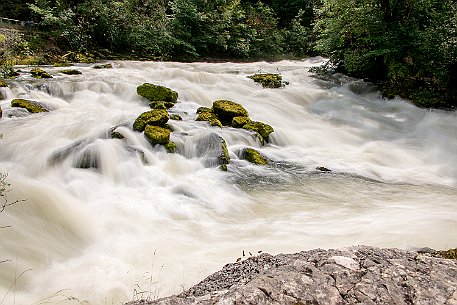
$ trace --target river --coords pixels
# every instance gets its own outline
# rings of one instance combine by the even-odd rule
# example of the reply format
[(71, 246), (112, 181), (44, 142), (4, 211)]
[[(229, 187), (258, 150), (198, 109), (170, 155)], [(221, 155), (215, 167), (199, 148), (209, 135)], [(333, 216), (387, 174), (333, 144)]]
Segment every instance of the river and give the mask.
[[(154, 298), (182, 291), (228, 263), (260, 252), (287, 253), (316, 248), (334, 248), (361, 244), (409, 249), (419, 247), (444, 248), (457, 247), (457, 112), (421, 109), (401, 99), (384, 100), (369, 84), (342, 76), (331, 81), (314, 79), (307, 69), (324, 62), (320, 57), (301, 61), (242, 63), (188, 63), (116, 61), (113, 69), (94, 70), (91, 65), (77, 65), (83, 75), (69, 76), (57, 73), (63, 68), (45, 67), (55, 78), (38, 80), (24, 74), (12, 82), (9, 89), (2, 89), (7, 98), (0, 102), (4, 114), (0, 121), (0, 172), (7, 173), (11, 191), (7, 193), (9, 203), (20, 200), (0, 214), (0, 226), (12, 226), (0, 230), (0, 260), (11, 259), (0, 265), (0, 304), (117, 304), (139, 298)], [(183, 121), (168, 121), (173, 130), (171, 138), (177, 145), (177, 153), (169, 154), (161, 146), (152, 147), (141, 134), (132, 130), (131, 125), (137, 116), (149, 108), (147, 102), (136, 93), (136, 87), (146, 82), (165, 86), (179, 92), (178, 102), (169, 112), (181, 115)], [(240, 129), (211, 127), (204, 122), (196, 122), (196, 109), (219, 99), (226, 99), (243, 104), (252, 118), (274, 126), (269, 142), (263, 147), (250, 132)], [(207, 164), (204, 157), (196, 157), (197, 140), (213, 131), (226, 140), (231, 159), (227, 173)], [(279, 72), (291, 84), (279, 89), (264, 89), (246, 76), (259, 72)], [(8, 106), (16, 96), (42, 102), (54, 111), (31, 115)], [(256, 166), (238, 157), (242, 148), (255, 147), (272, 161), (269, 166)], [(85, 149), (97, 155), (98, 169), (77, 168), (74, 163)], [(118, 126), (125, 139), (110, 139), (110, 128)], [(332, 172), (320, 172), (316, 167), (326, 167)]]

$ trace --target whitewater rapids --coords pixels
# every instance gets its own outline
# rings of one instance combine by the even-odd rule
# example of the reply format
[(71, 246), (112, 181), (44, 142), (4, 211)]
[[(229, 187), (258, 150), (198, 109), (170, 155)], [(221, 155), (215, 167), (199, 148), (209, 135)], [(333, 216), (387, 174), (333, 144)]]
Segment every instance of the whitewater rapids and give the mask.
[[(457, 246), (457, 112), (421, 109), (401, 99), (385, 100), (369, 84), (342, 76), (326, 81), (313, 78), (308, 69), (324, 62), (319, 57), (307, 60), (270, 63), (211, 63), (113, 62), (114, 69), (95, 70), (91, 65), (76, 65), (83, 75), (69, 76), (57, 73), (61, 68), (45, 67), (55, 78), (48, 80), (36, 80), (25, 74), (11, 82), (10, 89), (2, 89), (6, 99), (0, 101), (4, 116), (0, 120), (0, 172), (8, 173), (8, 202), (20, 201), (0, 214), (0, 232), (0, 260), (10, 260), (0, 264), (0, 304), (120, 304), (133, 299), (158, 297), (180, 292), (201, 280), (228, 262), (263, 251), (273, 254), (299, 251), (314, 248), (332, 248), (363, 244), (384, 247), (444, 249)], [(179, 92), (178, 102), (169, 112), (182, 115), (183, 121), (168, 121), (173, 130), (171, 138), (178, 145), (178, 154), (169, 154), (161, 147), (152, 147), (141, 134), (130, 129), (134, 119), (149, 108), (147, 102), (136, 94), (136, 87), (146, 82), (165, 86)], [(195, 120), (197, 107), (209, 107), (217, 99), (228, 99), (242, 104), (249, 112), (251, 118), (272, 125), (275, 131), (270, 137), (270, 143), (263, 146), (247, 131), (225, 127), (220, 129)], [(231, 159), (227, 173), (205, 165), (204, 157), (196, 157), (195, 139), (213, 131), (226, 140)], [(290, 84), (280, 89), (264, 89), (246, 76), (260, 71), (280, 73)], [(99, 156), (98, 169), (75, 168), (78, 149), (60, 158), (54, 156), (70, 147), (90, 150)], [(9, 106), (12, 98), (25, 98), (44, 103), (52, 112), (31, 115)], [(254, 147), (274, 162), (261, 168), (238, 158), (243, 147)], [(108, 134), (115, 125), (126, 139), (111, 139)], [(332, 172), (319, 172), (316, 167), (327, 167)]]

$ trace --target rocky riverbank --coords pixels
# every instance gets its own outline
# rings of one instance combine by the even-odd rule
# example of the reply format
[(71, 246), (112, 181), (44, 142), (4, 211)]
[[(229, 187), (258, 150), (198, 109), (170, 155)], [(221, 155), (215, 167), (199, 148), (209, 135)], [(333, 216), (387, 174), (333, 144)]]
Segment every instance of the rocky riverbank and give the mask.
[(292, 304), (296, 305), (311, 304), (457, 304), (457, 260), (433, 257), (429, 254), (393, 249), (383, 249), (365, 246), (359, 246), (335, 250), (313, 250), (292, 254), (272, 256), (266, 253), (224, 266), (222, 270), (211, 275), (201, 282), (179, 295), (156, 300), (143, 300), (129, 303), (128, 305), (158, 304), (162, 305), (183, 304)]

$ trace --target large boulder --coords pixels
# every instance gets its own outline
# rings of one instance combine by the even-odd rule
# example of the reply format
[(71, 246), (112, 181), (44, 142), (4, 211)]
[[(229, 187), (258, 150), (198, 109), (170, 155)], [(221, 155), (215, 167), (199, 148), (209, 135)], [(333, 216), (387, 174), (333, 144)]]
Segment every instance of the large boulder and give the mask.
[(249, 162), (258, 165), (265, 165), (269, 163), (267, 158), (263, 156), (260, 152), (254, 149), (250, 148), (246, 148), (242, 150), (241, 155), (241, 159), (247, 160)]
[(148, 99), (151, 101), (159, 101), (175, 103), (178, 97), (178, 93), (168, 88), (161, 86), (148, 83), (143, 84), (137, 87), (137, 94)]
[(237, 116), (232, 119), (231, 126), (235, 128), (242, 128), (247, 124), (251, 122), (251, 120), (247, 117)]
[(216, 272), (188, 290), (176, 296), (155, 300), (143, 300), (130, 303), (128, 305), (137, 305), (158, 304), (162, 305), (243, 304), (284, 305), (315, 304), (343, 305), (358, 304), (457, 304), (457, 260), (436, 258), (415, 252), (396, 249), (385, 249), (363, 246), (358, 246), (337, 250), (326, 250), (320, 249), (291, 254), (273, 256), (268, 254), (254, 256), (242, 261), (225, 265), (221, 271)]
[(212, 109), (213, 113), (217, 116), (222, 123), (226, 125), (230, 125), (234, 117), (248, 117), (248, 111), (241, 105), (237, 103), (231, 101), (225, 100), (218, 100), (213, 103)]
[(220, 136), (215, 133), (209, 133), (198, 138), (196, 142), (196, 151), (197, 157), (204, 159), (204, 164), (209, 167), (218, 166), (229, 164), (230, 159), (225, 140)]
[(170, 133), (171, 133), (169, 129), (158, 126), (151, 125), (147, 125), (144, 130), (144, 134), (147, 140), (153, 145), (159, 144), (166, 145), (170, 142)]
[(269, 134), (270, 134), (275, 131), (274, 130), (271, 126), (262, 122), (255, 121), (251, 121), (243, 126), (243, 130), (244, 129), (256, 132), (266, 141), (268, 141)]
[(164, 126), (168, 121), (169, 119), (169, 115), (167, 111), (163, 109), (157, 109), (149, 111), (148, 111), (141, 114), (135, 121), (133, 125), (133, 129), (140, 132), (144, 130), (145, 130), (146, 125)]
[(255, 82), (259, 83), (265, 88), (279, 88), (289, 83), (282, 81), (282, 76), (279, 74), (263, 73), (258, 73), (247, 77), (250, 78)]
[(38, 78), (52, 78), (52, 76), (47, 72), (37, 67), (34, 67), (30, 72), (33, 77)]
[(33, 113), (48, 112), (49, 110), (45, 108), (40, 104), (34, 101), (22, 99), (13, 99), (11, 102), (11, 106), (14, 107), (18, 107), (27, 109), (29, 112)]

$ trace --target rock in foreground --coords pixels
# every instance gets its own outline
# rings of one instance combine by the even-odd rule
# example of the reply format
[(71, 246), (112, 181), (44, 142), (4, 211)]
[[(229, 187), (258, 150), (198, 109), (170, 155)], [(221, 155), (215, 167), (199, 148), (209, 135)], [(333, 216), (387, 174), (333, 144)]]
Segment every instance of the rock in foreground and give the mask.
[(370, 304), (457, 304), (457, 260), (435, 258), (414, 252), (395, 249), (382, 249), (364, 246), (359, 246), (337, 250), (312, 250), (294, 254), (273, 256), (265, 254), (227, 265), (220, 271), (215, 273), (182, 294), (154, 301), (142, 301), (130, 303), (129, 305), (161, 304), (276, 304)]

